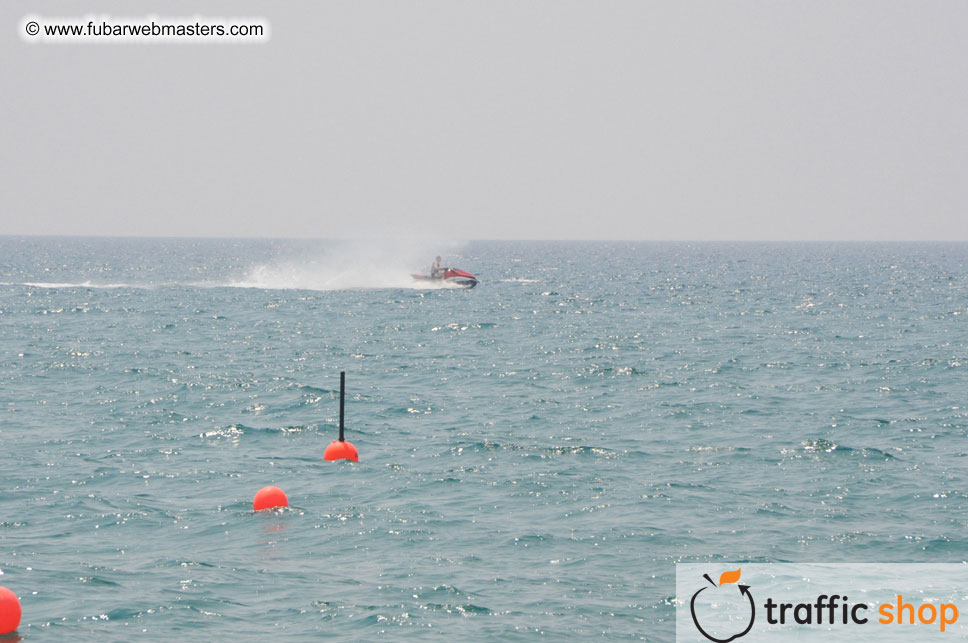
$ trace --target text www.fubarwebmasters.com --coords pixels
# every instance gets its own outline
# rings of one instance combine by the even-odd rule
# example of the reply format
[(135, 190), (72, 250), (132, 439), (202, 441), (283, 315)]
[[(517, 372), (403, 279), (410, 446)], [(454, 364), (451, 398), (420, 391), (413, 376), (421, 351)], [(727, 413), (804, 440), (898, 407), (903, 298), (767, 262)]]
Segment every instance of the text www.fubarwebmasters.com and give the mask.
[(197, 16), (164, 18), (156, 16), (147, 16), (143, 18), (117, 18), (103, 15), (97, 16), (90, 15), (76, 18), (45, 18), (37, 16), (27, 16), (22, 20), (21, 29), (22, 38), (30, 42), (92, 43), (101, 42), (130, 43), (134, 42), (151, 43), (181, 43), (218, 41), (224, 43), (265, 43), (269, 37), (269, 22), (262, 18), (218, 18)]

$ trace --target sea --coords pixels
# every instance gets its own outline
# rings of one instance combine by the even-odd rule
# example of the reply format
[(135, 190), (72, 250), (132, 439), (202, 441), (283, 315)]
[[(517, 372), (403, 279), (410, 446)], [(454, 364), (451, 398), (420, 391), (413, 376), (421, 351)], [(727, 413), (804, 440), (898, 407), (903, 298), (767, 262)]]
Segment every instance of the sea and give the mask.
[[(315, 640), (674, 640), (676, 563), (947, 563), (965, 561), (968, 548), (968, 243), (793, 243), (468, 242), (7, 237), (0, 237), (0, 584), (18, 594), (24, 615), (13, 641)], [(443, 287), (412, 280), (438, 256), (481, 279), (474, 289)], [(324, 449), (337, 437), (340, 371), (346, 372), (346, 438), (358, 448), (359, 462), (323, 460)], [(290, 508), (254, 513), (253, 495), (268, 484), (285, 490)]]

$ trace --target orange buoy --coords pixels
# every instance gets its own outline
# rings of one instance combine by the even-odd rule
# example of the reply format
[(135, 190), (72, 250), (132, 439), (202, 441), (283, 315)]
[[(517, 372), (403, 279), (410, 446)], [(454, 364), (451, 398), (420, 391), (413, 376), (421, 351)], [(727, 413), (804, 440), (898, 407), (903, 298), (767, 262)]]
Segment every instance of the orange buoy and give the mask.
[(356, 447), (351, 443), (344, 440), (344, 416), (345, 394), (345, 372), (341, 370), (340, 377), (339, 437), (340, 438), (328, 445), (324, 452), (324, 460), (331, 461), (345, 459), (358, 462), (358, 453)]
[(254, 511), (258, 511), (280, 507), (289, 507), (288, 500), (285, 493), (279, 488), (274, 486), (266, 486), (259, 490), (256, 494), (253, 501), (253, 507)]
[(345, 441), (337, 440), (330, 443), (325, 450), (324, 455), (324, 459), (329, 461), (345, 459), (358, 462), (358, 453), (356, 448), (352, 443)]
[(0, 586), (0, 636), (8, 634), (16, 630), (20, 623), (22, 612), (19, 600), (13, 592), (5, 587)]

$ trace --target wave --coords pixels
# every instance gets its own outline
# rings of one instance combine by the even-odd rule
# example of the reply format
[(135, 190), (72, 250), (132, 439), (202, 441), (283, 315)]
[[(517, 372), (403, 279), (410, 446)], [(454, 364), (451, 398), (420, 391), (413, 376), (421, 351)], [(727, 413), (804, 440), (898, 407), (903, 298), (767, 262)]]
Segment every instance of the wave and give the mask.
[(302, 290), (325, 291), (364, 289), (403, 289), (422, 290), (463, 289), (461, 285), (443, 282), (439, 283), (415, 280), (409, 273), (373, 275), (315, 275), (308, 272), (301, 274), (257, 266), (247, 278), (241, 280), (202, 282), (169, 282), (152, 284), (73, 282), (0, 282), (0, 287), (22, 287), (55, 290), (94, 289), (117, 290), (121, 289), (142, 290), (151, 290), (165, 288), (196, 288), (200, 289), (233, 288), (271, 290)]
[(462, 289), (460, 285), (443, 282), (433, 282), (414, 279), (408, 271), (364, 270), (351, 269), (340, 271), (317, 269), (310, 265), (285, 264), (281, 265), (256, 265), (244, 279), (221, 284), (223, 287), (271, 290), (301, 290), (326, 291), (368, 289), (406, 289), (419, 290)]
[(393, 242), (363, 241), (346, 241), (310, 249), (286, 250), (281, 255), (261, 260), (239, 258), (243, 266), (237, 273), (211, 274), (211, 277), (191, 280), (172, 276), (166, 281), (143, 283), (98, 283), (80, 276), (72, 281), (28, 281), (0, 281), (0, 286), (57, 289), (145, 289), (172, 288), (242, 288), (268, 290), (301, 290), (324, 291), (364, 289), (408, 289), (421, 291), (462, 288), (456, 284), (413, 279), (411, 273), (428, 273), (434, 254), (439, 253), (445, 257), (445, 264), (462, 267), (458, 251), (461, 244), (437, 241), (397, 240)]
[(0, 286), (23, 286), (36, 288), (57, 289), (87, 288), (88, 289), (149, 289), (161, 286), (163, 284), (142, 284), (114, 283), (100, 284), (87, 281), (83, 282), (0, 282)]

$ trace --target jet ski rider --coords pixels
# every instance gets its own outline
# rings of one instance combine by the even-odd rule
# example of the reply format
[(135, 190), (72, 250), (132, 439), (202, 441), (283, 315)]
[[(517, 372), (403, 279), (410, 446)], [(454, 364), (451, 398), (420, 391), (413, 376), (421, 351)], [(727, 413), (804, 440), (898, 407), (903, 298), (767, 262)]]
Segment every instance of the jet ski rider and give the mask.
[(442, 278), (444, 274), (444, 270), (441, 266), (441, 256), (437, 256), (432, 266), (431, 271), (431, 278)]

